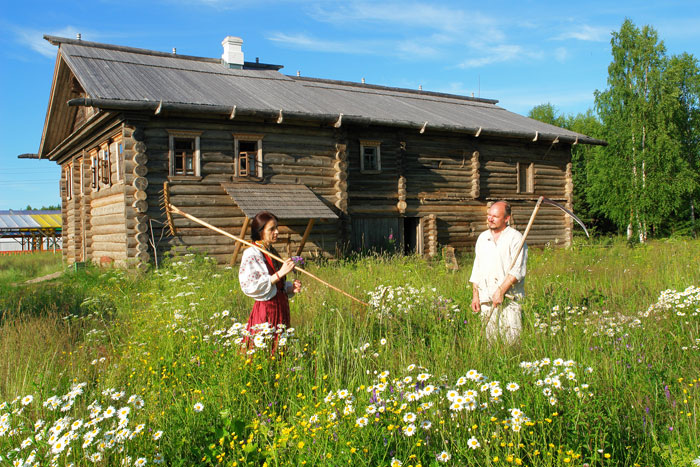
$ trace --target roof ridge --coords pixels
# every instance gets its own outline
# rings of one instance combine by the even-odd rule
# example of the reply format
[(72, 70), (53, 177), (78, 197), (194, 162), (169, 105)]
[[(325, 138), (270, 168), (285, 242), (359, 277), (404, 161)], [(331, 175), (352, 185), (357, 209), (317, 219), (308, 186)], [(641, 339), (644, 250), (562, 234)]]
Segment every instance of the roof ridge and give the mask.
[[(235, 72), (249, 72), (266, 73), (263, 77), (252, 73), (247, 78), (262, 79), (287, 80), (287, 76), (272, 69), (259, 69), (255, 70), (245, 69), (237, 69), (223, 68), (219, 71), (214, 70), (190, 69), (184, 69), (176, 66), (160, 65), (149, 63), (143, 63), (136, 61), (123, 60), (109, 57), (100, 57), (85, 55), (78, 53), (71, 53), (70, 57), (79, 57), (85, 59), (107, 61), (117, 63), (121, 63), (138, 66), (186, 71), (216, 75), (230, 75), (232, 71)], [(277, 72), (275, 77), (269, 76), (268, 71)], [(174, 57), (166, 54), (168, 58), (174, 58)]]
[(139, 48), (102, 43), (97, 42), (85, 41), (81, 39), (72, 39), (49, 35), (43, 35), (44, 39), (48, 41), (53, 45), (68, 44), (88, 47), (127, 52), (145, 55), (164, 57), (192, 60), (213, 63), (221, 63), (220, 59), (205, 57), (186, 55), (182, 55)]
[(444, 97), (475, 102), (491, 104), (496, 104), (500, 101), (496, 99), (491, 99), (439, 92), (432, 91), (418, 90), (381, 85), (370, 84), (339, 80), (335, 80), (319, 78), (288, 75), (287, 76), (295, 80), (311, 82), (316, 82), (363, 88), (382, 90), (393, 91), (427, 96)]

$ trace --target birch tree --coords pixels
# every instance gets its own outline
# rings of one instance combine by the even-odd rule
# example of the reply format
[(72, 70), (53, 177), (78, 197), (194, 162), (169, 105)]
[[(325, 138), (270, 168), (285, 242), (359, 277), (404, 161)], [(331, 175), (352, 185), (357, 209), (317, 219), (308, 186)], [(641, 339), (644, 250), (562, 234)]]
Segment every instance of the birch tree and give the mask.
[(589, 165), (588, 180), (588, 200), (598, 209), (621, 227), (627, 225), (628, 237), (636, 236), (643, 243), (651, 233), (671, 220), (678, 211), (687, 188), (684, 182), (688, 177), (689, 166), (682, 158), (676, 123), (677, 98), (664, 74), (668, 61), (665, 47), (654, 29), (647, 25), (639, 29), (629, 20), (625, 20), (619, 32), (613, 32), (611, 42), (613, 59), (608, 68), (608, 89), (595, 92), (595, 105), (603, 126), (603, 136), (610, 145), (595, 156)]

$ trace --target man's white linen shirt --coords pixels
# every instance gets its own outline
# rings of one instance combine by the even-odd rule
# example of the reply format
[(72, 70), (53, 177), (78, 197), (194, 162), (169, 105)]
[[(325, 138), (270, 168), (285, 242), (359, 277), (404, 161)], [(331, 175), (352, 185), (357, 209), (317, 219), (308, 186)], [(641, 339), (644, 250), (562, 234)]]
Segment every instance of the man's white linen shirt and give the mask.
[(509, 273), (518, 280), (507, 293), (514, 295), (518, 298), (524, 296), (524, 280), (526, 273), (527, 251), (527, 245), (524, 245), (515, 264), (511, 270), (507, 270), (512, 262), (523, 236), (516, 230), (508, 226), (501, 233), (496, 243), (492, 233), (489, 229), (481, 233), (477, 240), (475, 248), (475, 258), (470, 282), (477, 285), (481, 304), (489, 301)]

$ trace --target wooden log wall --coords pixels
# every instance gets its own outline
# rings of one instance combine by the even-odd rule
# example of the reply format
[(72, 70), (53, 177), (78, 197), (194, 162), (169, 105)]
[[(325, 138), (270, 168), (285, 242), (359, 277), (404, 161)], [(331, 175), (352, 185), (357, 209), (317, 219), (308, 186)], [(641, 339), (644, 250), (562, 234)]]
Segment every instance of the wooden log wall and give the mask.
[[(95, 262), (107, 256), (118, 265), (139, 265), (143, 267), (154, 259), (148, 238), (155, 237), (160, 255), (169, 250), (206, 252), (222, 263), (229, 263), (234, 247), (233, 241), (176, 215), (174, 219), (179, 235), (171, 238), (163, 229), (166, 219), (159, 201), (164, 181), (170, 181), (171, 202), (187, 212), (238, 236), (245, 216), (219, 184), (232, 181), (234, 157), (234, 134), (262, 134), (263, 178), (233, 180), (305, 184), (341, 216), (341, 220), (317, 220), (302, 254), (333, 256), (346, 245), (350, 238), (363, 237), (362, 232), (352, 232), (351, 225), (383, 225), (380, 219), (395, 222), (400, 233), (421, 218), (423, 254), (436, 254), (441, 245), (450, 245), (459, 251), (471, 250), (479, 233), (485, 229), (486, 204), (500, 198), (511, 201), (516, 227), (523, 229), (539, 194), (571, 205), (572, 188), (569, 146), (539, 142), (521, 143), (451, 134), (423, 133), (379, 127), (330, 127), (257, 121), (218, 121), (160, 116), (152, 117), (128, 117), (122, 128), (123, 176), (117, 183), (116, 163), (112, 162), (112, 183), (92, 191), (90, 184), (90, 157), (85, 154), (83, 175), (84, 195), (80, 196), (79, 166), (73, 161), (74, 179), (73, 199), (67, 201), (63, 184), (64, 252), (69, 262), (79, 260), (82, 251)], [(198, 177), (169, 177), (169, 136), (168, 129), (200, 132), (200, 173)], [(529, 245), (568, 244), (571, 238), (571, 222), (558, 210), (543, 206), (529, 238)], [(309, 219), (281, 220), (279, 250), (284, 254), (296, 251)], [(381, 173), (360, 172), (360, 140), (381, 140)], [(517, 163), (534, 163), (534, 193), (517, 193)], [(81, 237), (82, 224), (89, 227)], [(415, 218), (404, 224), (404, 218)]]
[(61, 169), (60, 190), (61, 194), (62, 208), (61, 212), (62, 216), (62, 255), (67, 264), (72, 264), (75, 260), (76, 253), (75, 240), (76, 236), (75, 225), (75, 197), (68, 198), (69, 188), (69, 178), (67, 168), (68, 164), (73, 162), (70, 160), (66, 163), (62, 164)]
[[(86, 233), (86, 240), (90, 245), (90, 251), (88, 257), (94, 263), (124, 267), (128, 265), (127, 256), (127, 237), (124, 220), (126, 215), (125, 205), (124, 182), (119, 176), (117, 160), (119, 156), (116, 151), (110, 149), (109, 166), (109, 180), (105, 181), (98, 177), (97, 185), (92, 188), (92, 165), (90, 159), (90, 153), (94, 148), (88, 145), (86, 152), (87, 165), (83, 175), (89, 192), (89, 204), (85, 208), (85, 220), (90, 229)], [(123, 142), (121, 133), (115, 133), (112, 129), (111, 134), (105, 134), (99, 141), (99, 147), (103, 149), (107, 147), (107, 142), (112, 138)]]
[[(231, 182), (234, 171), (234, 134), (263, 134), (263, 178), (238, 178), (241, 182), (262, 181), (273, 183), (304, 183), (337, 212), (347, 198), (344, 194), (346, 180), (341, 173), (346, 170), (343, 147), (337, 143), (331, 128), (288, 126), (262, 123), (197, 121), (172, 118), (158, 118), (144, 125), (144, 143), (147, 155), (147, 185), (144, 191), (148, 202), (145, 214), (155, 222), (153, 234), (157, 242), (163, 234), (158, 247), (160, 255), (173, 248), (178, 252), (190, 251), (205, 252), (221, 263), (229, 263), (234, 249), (234, 241), (182, 217), (174, 215), (177, 236), (172, 237), (162, 231), (162, 225), (167, 221), (160, 204), (150, 201), (159, 199), (164, 181), (169, 181), (171, 202), (186, 212), (235, 235), (239, 235), (245, 216), (232, 199), (221, 186), (221, 182)], [(169, 177), (169, 149), (168, 130), (184, 130), (200, 132), (200, 175), (196, 177)], [(339, 238), (339, 220), (317, 220), (301, 255), (335, 256)], [(287, 251), (296, 252), (309, 219), (290, 220), (282, 219), (280, 223), (280, 244), (276, 246), (285, 256)]]
[(126, 252), (130, 263), (141, 269), (147, 268), (152, 259), (152, 248), (149, 243), (150, 226), (149, 217), (149, 208), (158, 208), (159, 190), (149, 190), (150, 183), (148, 175), (148, 147), (145, 141), (146, 137), (142, 122), (127, 122), (123, 128), (124, 156), (124, 196), (125, 212), (124, 227), (126, 235)]

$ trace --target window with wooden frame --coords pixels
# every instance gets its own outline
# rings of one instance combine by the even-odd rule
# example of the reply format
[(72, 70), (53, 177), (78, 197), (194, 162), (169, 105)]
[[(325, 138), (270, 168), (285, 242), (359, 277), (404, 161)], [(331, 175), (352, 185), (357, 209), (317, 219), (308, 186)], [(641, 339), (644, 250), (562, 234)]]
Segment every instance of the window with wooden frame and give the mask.
[(234, 177), (254, 177), (263, 178), (262, 152), (262, 145), (263, 135), (247, 134), (240, 134), (234, 133)]
[(115, 182), (119, 182), (123, 181), (123, 146), (121, 142), (121, 135), (118, 135), (110, 139), (109, 150), (110, 158), (114, 161), (115, 165)]
[(79, 191), (80, 195), (84, 195), (84, 177), (85, 173), (84, 168), (84, 157), (82, 156), (77, 159), (77, 162), (79, 166)]
[(169, 175), (177, 177), (200, 177), (200, 136), (202, 132), (196, 132), (181, 130), (168, 130), (169, 136)]
[(380, 149), (381, 141), (374, 141), (360, 140), (360, 168), (362, 173), (377, 173), (381, 172), (381, 156)]
[(65, 175), (65, 187), (66, 199), (68, 200), (72, 199), (73, 193), (73, 177), (72, 170), (73, 168), (72, 163), (66, 164)]
[(110, 152), (110, 147), (108, 142), (102, 144), (99, 150), (99, 184), (102, 186), (107, 186), (111, 185), (111, 175)]
[(517, 193), (522, 194), (529, 194), (534, 193), (534, 163), (528, 163), (518, 162), (517, 165)]
[(91, 174), (91, 187), (94, 191), (99, 189), (98, 180), (99, 182), (98, 169), (98, 149), (96, 148), (90, 151), (90, 156), (91, 168), (90, 166)]

